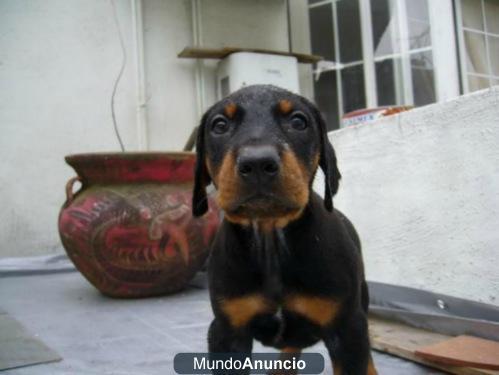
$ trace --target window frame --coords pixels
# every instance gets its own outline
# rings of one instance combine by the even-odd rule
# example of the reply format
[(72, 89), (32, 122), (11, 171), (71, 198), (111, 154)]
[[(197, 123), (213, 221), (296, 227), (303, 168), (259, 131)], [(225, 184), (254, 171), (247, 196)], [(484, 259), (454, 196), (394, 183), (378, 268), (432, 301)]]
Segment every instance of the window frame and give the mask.
[[(402, 69), (402, 82), (401, 105), (414, 105), (414, 96), (411, 67), (411, 56), (418, 53), (432, 51), (435, 97), (437, 103), (460, 95), (459, 83), (460, 73), (458, 69), (458, 56), (456, 42), (456, 23), (454, 17), (453, 0), (427, 1), (430, 29), (431, 44), (428, 46), (410, 50), (408, 34), (409, 30), (406, 6), (404, 0), (396, 0), (395, 7), (399, 23), (397, 27), (401, 34), (401, 49), (393, 54), (376, 57), (374, 53), (371, 11), (371, 0), (359, 0), (360, 23), (363, 60), (347, 63), (341, 63), (341, 57), (339, 49), (339, 41), (337, 16), (337, 2), (342, 0), (324, 0), (311, 4), (307, 4), (307, 10), (327, 4), (331, 4), (334, 33), (334, 46), (337, 66), (333, 69), (336, 75), (336, 87), (338, 99), (338, 112), (340, 128), (342, 127), (341, 120), (344, 114), (344, 104), (341, 73), (343, 69), (356, 65), (363, 64), (364, 82), (364, 89), (366, 108), (374, 108), (379, 106), (376, 77), (376, 63), (390, 58), (394, 59), (400, 58)], [(315, 73), (312, 77), (315, 81)]]
[[(499, 39), (499, 34), (493, 33), (487, 31), (487, 18), (485, 14), (485, 4), (484, 0), (475, 0), (480, 2), (480, 8), (484, 30), (480, 30), (469, 27), (465, 27), (463, 22), (462, 1), (460, 0), (455, 0), (455, 8), (456, 18), (455, 22), (457, 35), (459, 46), (460, 78), (462, 86), (462, 90), (463, 94), (471, 93), (468, 78), (469, 76), (487, 79), (491, 88), (494, 80), (499, 81), (499, 76), (494, 75), (492, 71), (490, 49), (488, 35)], [(467, 62), (466, 47), (464, 36), (465, 31), (466, 31), (484, 36), (485, 51), (488, 74), (477, 73), (473, 72), (468, 72)]]

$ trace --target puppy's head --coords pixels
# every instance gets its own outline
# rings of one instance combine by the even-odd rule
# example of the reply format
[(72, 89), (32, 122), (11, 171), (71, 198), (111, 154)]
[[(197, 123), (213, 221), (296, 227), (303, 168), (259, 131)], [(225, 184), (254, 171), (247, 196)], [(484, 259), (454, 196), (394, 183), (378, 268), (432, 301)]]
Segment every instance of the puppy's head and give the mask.
[(252, 222), (267, 222), (274, 226), (281, 227), (299, 217), (309, 200), (312, 182), (319, 165), (325, 173), (325, 208), (332, 210), (332, 196), (336, 193), (340, 177), (333, 148), (327, 138), (325, 122), (316, 107), (303, 97), (273, 86), (263, 85), (247, 86), (213, 105), (204, 115), (199, 128), (197, 142), (197, 158), (193, 199), (193, 214), (198, 217), (207, 211), (206, 187), (212, 180), (218, 191), (217, 201), (227, 220), (247, 226)]

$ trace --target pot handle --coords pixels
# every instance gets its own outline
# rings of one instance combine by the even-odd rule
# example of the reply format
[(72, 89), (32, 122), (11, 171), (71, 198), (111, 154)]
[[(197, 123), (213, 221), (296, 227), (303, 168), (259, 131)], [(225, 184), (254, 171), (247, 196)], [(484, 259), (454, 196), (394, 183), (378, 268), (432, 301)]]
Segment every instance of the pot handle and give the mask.
[(78, 181), (81, 182), (81, 178), (78, 176), (77, 176), (68, 180), (68, 181), (66, 184), (66, 189), (65, 187), (66, 193), (66, 197), (67, 201), (65, 201), (69, 204), (73, 201), (75, 193), (74, 194), (73, 189), (74, 183)]

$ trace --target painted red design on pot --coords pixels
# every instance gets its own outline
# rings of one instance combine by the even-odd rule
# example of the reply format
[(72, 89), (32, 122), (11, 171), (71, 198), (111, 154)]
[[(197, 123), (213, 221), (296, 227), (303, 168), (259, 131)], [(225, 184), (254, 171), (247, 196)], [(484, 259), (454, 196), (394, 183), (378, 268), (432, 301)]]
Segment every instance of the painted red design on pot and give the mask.
[[(69, 156), (65, 159), (76, 171), (79, 176), (70, 180), (67, 187), (67, 200), (61, 210), (59, 218), (59, 230), (62, 242), (69, 256), (80, 272), (104, 294), (116, 297), (142, 297), (170, 293), (183, 289), (205, 262), (210, 244), (219, 223), (219, 211), (210, 197), (209, 201), (210, 211), (201, 218), (193, 218), (191, 214), (191, 193), (195, 156), (191, 153), (127, 153), (123, 154), (85, 154)], [(82, 188), (73, 195), (73, 184), (81, 180)]]

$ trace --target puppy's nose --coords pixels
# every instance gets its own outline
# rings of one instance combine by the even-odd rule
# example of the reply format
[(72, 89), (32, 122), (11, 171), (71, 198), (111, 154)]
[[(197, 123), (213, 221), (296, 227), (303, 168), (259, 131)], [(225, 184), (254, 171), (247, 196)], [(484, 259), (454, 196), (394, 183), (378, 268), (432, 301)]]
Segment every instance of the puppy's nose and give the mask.
[(263, 183), (272, 181), (279, 174), (280, 164), (280, 159), (277, 150), (271, 146), (245, 146), (239, 150), (237, 161), (237, 169), (239, 174), (242, 179), (250, 183)]

